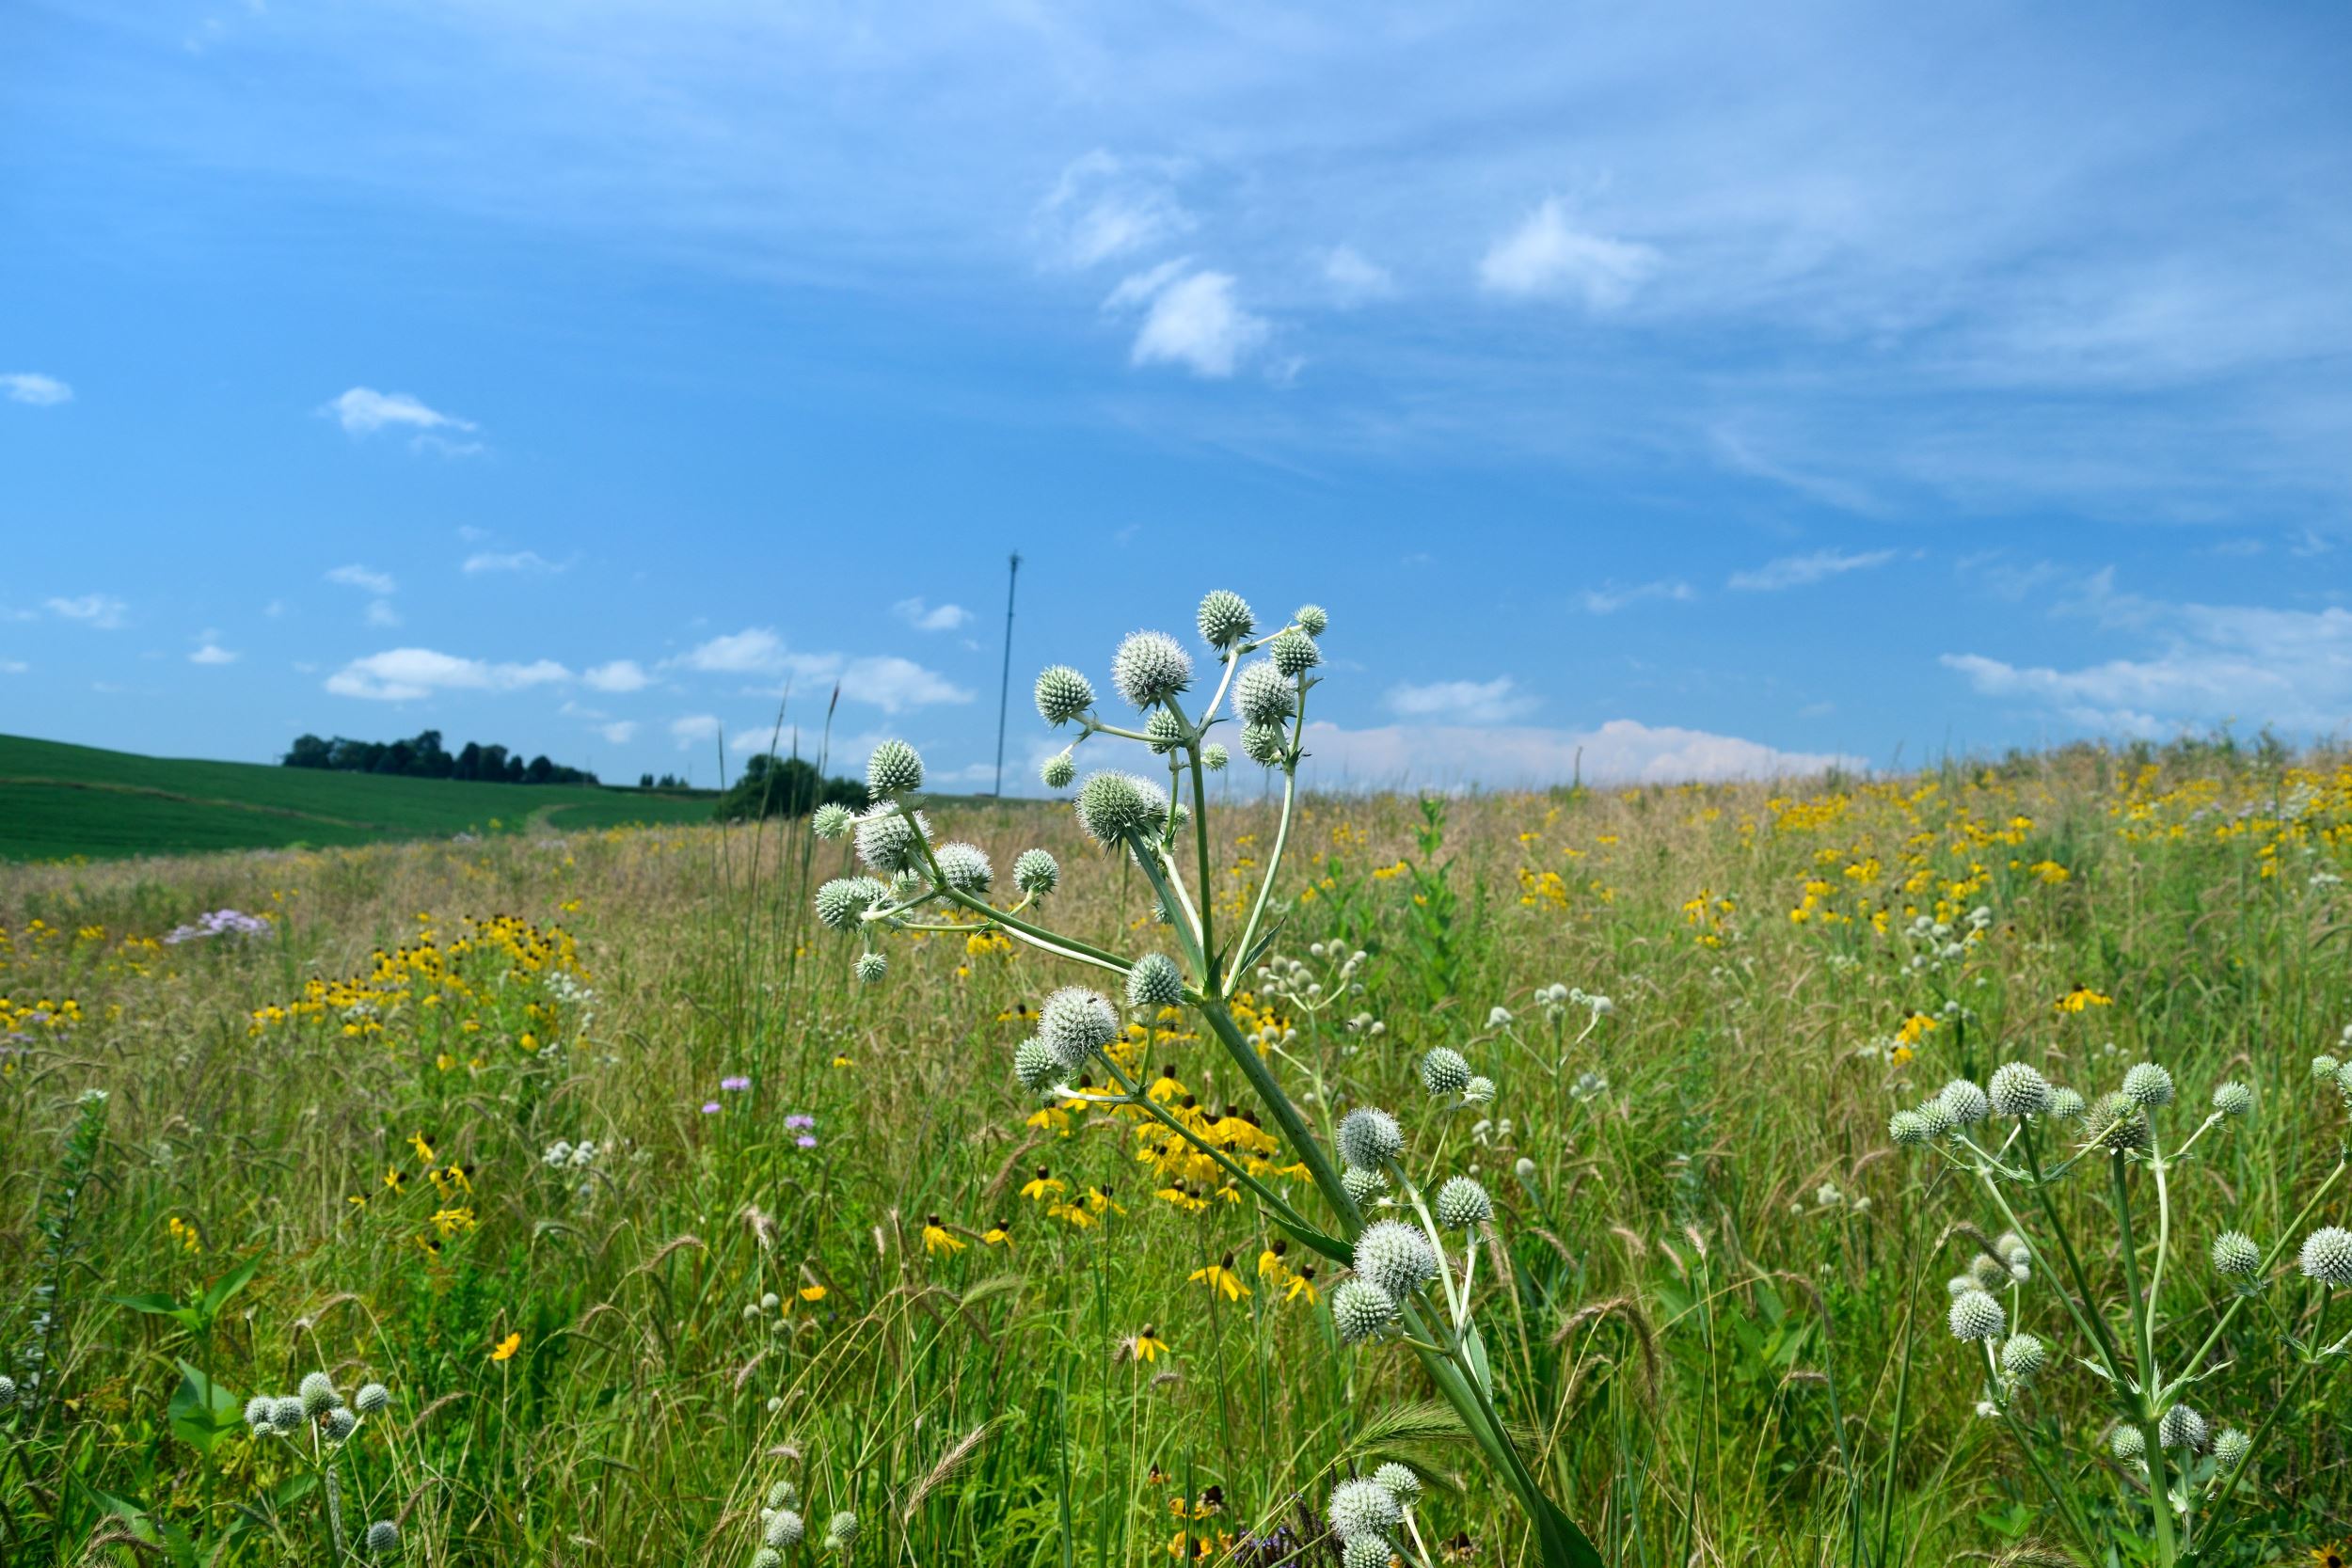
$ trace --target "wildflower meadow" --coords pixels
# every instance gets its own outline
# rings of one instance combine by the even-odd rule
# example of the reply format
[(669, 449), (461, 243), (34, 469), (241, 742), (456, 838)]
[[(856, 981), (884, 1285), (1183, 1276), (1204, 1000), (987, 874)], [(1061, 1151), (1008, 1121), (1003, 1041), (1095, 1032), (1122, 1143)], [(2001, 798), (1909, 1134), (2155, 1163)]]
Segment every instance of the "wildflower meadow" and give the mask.
[(1054, 648), (1028, 721), (1058, 742), (1034, 800), (930, 794), (913, 746), (818, 764), (864, 776), (869, 800), (796, 817), (6, 869), (0, 896), (0, 1561), (147, 1564), (978, 1564), (1493, 1565), (2341, 1563), (2352, 1530), (2352, 760), (2230, 739), (1951, 760), (1905, 774), (1439, 796), (1335, 791), (1317, 775), (1310, 711), (1354, 629), (1341, 606), (1269, 617), (1218, 592), (1114, 649)]

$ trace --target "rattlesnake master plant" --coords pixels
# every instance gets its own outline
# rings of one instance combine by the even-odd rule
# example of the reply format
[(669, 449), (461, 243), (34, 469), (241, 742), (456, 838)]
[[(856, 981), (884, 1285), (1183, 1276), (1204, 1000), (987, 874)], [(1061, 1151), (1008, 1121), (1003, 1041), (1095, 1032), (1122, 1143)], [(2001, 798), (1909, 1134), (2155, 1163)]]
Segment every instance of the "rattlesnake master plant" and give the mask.
[[(993, 875), (981, 850), (941, 840), (916, 806), (922, 760), (900, 741), (884, 742), (868, 767), (876, 802), (863, 814), (821, 813), (812, 825), (822, 837), (851, 836), (866, 873), (828, 881), (815, 895), (819, 923), (860, 939), (859, 979), (879, 981), (887, 972), (880, 945), (898, 931), (997, 932), (1091, 972), (1100, 990), (1073, 985), (1046, 999), (1036, 1036), (1014, 1048), (1011, 1067), (1029, 1093), (1138, 1113), (1216, 1162), (1286, 1232), (1356, 1271), (1330, 1294), (1335, 1329), (1351, 1345), (1394, 1339), (1412, 1349), (1528, 1515), (1547, 1568), (1597, 1568), (1602, 1559), (1585, 1533), (1542, 1492), (1495, 1409), (1492, 1369), (1470, 1308), (1477, 1230), (1493, 1212), (1484, 1189), (1458, 1176), (1430, 1199), (1403, 1164), (1406, 1140), (1398, 1119), (1375, 1106), (1353, 1109), (1339, 1131), (1336, 1160), (1234, 1019), (1230, 1003), (1270, 949), (1279, 878), (1295, 814), (1306, 717), (1329, 616), (1312, 604), (1265, 632), (1240, 595), (1219, 589), (1200, 602), (1196, 626), (1208, 651), (1198, 660), (1176, 637), (1152, 630), (1128, 635), (1111, 658), (1111, 689), (1141, 717), (1126, 723), (1104, 717), (1092, 680), (1069, 664), (1048, 667), (1035, 683), (1036, 708), (1048, 725), (1076, 733), (1041, 768), (1049, 787), (1078, 785), (1073, 810), (1089, 841), (1139, 868), (1156, 899), (1157, 927), (1177, 951), (1114, 952), (1047, 927), (1039, 908), (1059, 886), (1061, 868), (1041, 848), (1016, 860), (1011, 898), (993, 899)], [(1194, 1009), (1248, 1081), (1311, 1180), (1326, 1214), (1318, 1221), (1170, 1114), (1107, 1049), (1120, 1037), (1118, 1004), (1148, 1016), (1169, 1005)], [(1239, 754), (1282, 777), (1279, 815), (1260, 883), (1236, 926), (1211, 902), (1213, 822), (1204, 777), (1229, 765), (1232, 752), (1214, 736), (1238, 726)], [(1493, 1086), (1449, 1050), (1424, 1062), (1424, 1084), (1441, 1110), (1492, 1098)], [(1078, 780), (1078, 752), (1097, 740), (1135, 742), (1138, 772), (1105, 767)], [(1349, 1539), (1359, 1559), (1385, 1549), (1386, 1534), (1362, 1530)], [(1115, 1086), (1107, 1093), (1073, 1086), (1098, 1070)], [(1442, 1236), (1462, 1232), (1458, 1270)]]
[[(2193, 1292), (2211, 1306), (2165, 1307), (2165, 1283), (2175, 1266), (2171, 1178), (2205, 1140), (2255, 1112), (2254, 1091), (2240, 1082), (2223, 1082), (2176, 1147), (2169, 1140), (2184, 1111), (2173, 1074), (2154, 1062), (2130, 1067), (2117, 1089), (2092, 1097), (2051, 1085), (2035, 1067), (2012, 1060), (1994, 1070), (1987, 1086), (1955, 1079), (1923, 1105), (1893, 1114), (1888, 1133), (1896, 1145), (1928, 1152), (1973, 1180), (2008, 1229), (1993, 1240), (1965, 1223), (1951, 1228), (1976, 1250), (1949, 1283), (1948, 1329), (1983, 1369), (1982, 1415), (2001, 1420), (2090, 1561), (2116, 1560), (2116, 1547), (2153, 1539), (2158, 1567), (2217, 1559), (2235, 1524), (2228, 1506), (2251, 1494), (2248, 1473), (2282, 1412), (2294, 1408), (2306, 1380), (2325, 1377), (2352, 1356), (2352, 1333), (2330, 1338), (2335, 1297), (2352, 1293), (2352, 1234), (2333, 1226), (2303, 1230), (2345, 1173), (2344, 1151), (2284, 1234), (2266, 1247), (2242, 1229), (2225, 1229), (2199, 1247), (2212, 1273)], [(2296, 1368), (2283, 1391), (2232, 1385), (2231, 1362), (2217, 1347), (2249, 1307), (2278, 1335)], [(2070, 1438), (2040, 1401), (2051, 1379), (2080, 1373), (2094, 1379), (2107, 1419)], [(2121, 1520), (2085, 1506), (2101, 1449), (2127, 1480), (2146, 1522), (2128, 1506)], [(2324, 1056), (2312, 1065), (2321, 1091), (2352, 1112), (2352, 1076)], [(2280, 1266), (2298, 1233), (2303, 1236), (2292, 1274)], [(2253, 1424), (2251, 1433), (2225, 1422), (2231, 1413)], [(2295, 1277), (2314, 1300), (2292, 1297)]]

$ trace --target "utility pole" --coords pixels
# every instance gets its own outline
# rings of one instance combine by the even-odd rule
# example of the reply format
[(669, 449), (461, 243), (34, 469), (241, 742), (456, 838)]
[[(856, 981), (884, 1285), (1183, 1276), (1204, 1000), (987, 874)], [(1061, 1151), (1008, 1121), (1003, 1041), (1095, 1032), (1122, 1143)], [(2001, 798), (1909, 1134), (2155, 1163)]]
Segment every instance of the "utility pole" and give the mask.
[(1000, 709), (995, 765), (995, 795), (1001, 800), (1004, 750), (1009, 706), (1010, 647), (1018, 571), (1022, 559), (1016, 550), (1009, 558), (1008, 602), (1002, 673), (1000, 679)]

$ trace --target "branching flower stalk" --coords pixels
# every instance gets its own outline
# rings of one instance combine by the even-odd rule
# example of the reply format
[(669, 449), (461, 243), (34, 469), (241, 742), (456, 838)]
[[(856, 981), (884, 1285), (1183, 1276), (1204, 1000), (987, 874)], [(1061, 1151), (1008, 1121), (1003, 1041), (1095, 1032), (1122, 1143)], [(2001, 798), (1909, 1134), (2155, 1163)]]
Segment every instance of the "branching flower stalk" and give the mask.
[[(1026, 1091), (1046, 1099), (1135, 1112), (1207, 1158), (1256, 1198), (1272, 1223), (1355, 1272), (1334, 1288), (1328, 1304), (1339, 1337), (1351, 1346), (1393, 1337), (1411, 1348), (1527, 1514), (1547, 1568), (1597, 1568), (1602, 1560), (1586, 1534), (1541, 1490), (1495, 1408), (1492, 1371), (1471, 1311), (1479, 1237), (1493, 1205), (1474, 1179), (1455, 1175), (1428, 1193), (1403, 1165), (1404, 1132), (1385, 1110), (1359, 1105), (1339, 1124), (1335, 1160), (1232, 1011), (1240, 985), (1264, 959), (1279, 929), (1278, 889), (1296, 809), (1307, 711), (1328, 616), (1311, 605), (1267, 634), (1239, 595), (1218, 590), (1200, 602), (1197, 626), (1215, 657), (1218, 678), (1197, 712), (1184, 705), (1194, 687), (1193, 658), (1174, 637), (1146, 630), (1125, 638), (1113, 659), (1113, 685), (1142, 721), (1117, 724), (1101, 716), (1092, 682), (1070, 666), (1050, 667), (1036, 681), (1035, 703), (1046, 723), (1076, 734), (1041, 769), (1045, 784), (1062, 790), (1077, 780), (1076, 749), (1098, 736), (1138, 743), (1166, 762), (1167, 784), (1114, 768), (1092, 772), (1076, 790), (1075, 816), (1092, 842), (1137, 867), (1178, 954), (1121, 955), (1043, 925), (1037, 910), (1058, 887), (1061, 868), (1043, 849), (1025, 850), (1010, 868), (1015, 900), (994, 904), (995, 871), (977, 846), (938, 840), (919, 805), (924, 766), (912, 746), (886, 740), (868, 759), (869, 808), (821, 807), (812, 824), (819, 837), (851, 838), (867, 873), (828, 881), (815, 895), (819, 923), (862, 940), (855, 974), (869, 983), (888, 974), (881, 942), (897, 931), (994, 932), (1119, 980), (1126, 1011), (1149, 1019), (1176, 1006), (1196, 1012), (1245, 1079), (1322, 1199), (1328, 1221), (1314, 1223), (1289, 1197), (1168, 1112), (1109, 1051), (1122, 1031), (1114, 1000), (1079, 986), (1054, 991), (1040, 1010), (1039, 1034), (1017, 1047), (1013, 1067)], [(1214, 736), (1232, 726), (1244, 756), (1282, 775), (1281, 799), (1271, 849), (1238, 929), (1227, 929), (1215, 907), (1208, 775), (1230, 767), (1232, 753)], [(1334, 1493), (1332, 1527), (1358, 1561), (1387, 1560), (1392, 1535), (1406, 1520), (1392, 1486), (1359, 1478)], [(1422, 1062), (1424, 1085), (1445, 1110), (1482, 1102), (1495, 1092), (1457, 1053), (1440, 1046)], [(1104, 1069), (1112, 1090), (1078, 1085), (1082, 1067)], [(1443, 1237), (1465, 1232), (1458, 1274)]]

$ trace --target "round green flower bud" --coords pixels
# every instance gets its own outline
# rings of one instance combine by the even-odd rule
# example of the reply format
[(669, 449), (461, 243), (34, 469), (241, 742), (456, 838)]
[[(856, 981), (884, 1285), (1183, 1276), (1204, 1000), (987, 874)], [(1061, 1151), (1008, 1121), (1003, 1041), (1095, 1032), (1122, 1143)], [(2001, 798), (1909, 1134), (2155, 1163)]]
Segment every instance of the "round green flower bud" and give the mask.
[(341, 1443), (348, 1439), (357, 1430), (359, 1418), (347, 1407), (335, 1406), (326, 1412), (323, 1418), (326, 1437), (333, 1442)]
[(1360, 1343), (1383, 1332), (1397, 1317), (1393, 1300), (1374, 1284), (1358, 1277), (1343, 1280), (1333, 1291), (1329, 1302), (1334, 1327), (1342, 1343), (1352, 1345)]
[(305, 1417), (316, 1418), (342, 1402), (330, 1377), (322, 1371), (315, 1371), (302, 1378), (299, 1387), (299, 1402)]
[(1068, 1070), (1058, 1054), (1039, 1038), (1031, 1037), (1023, 1040), (1016, 1046), (1013, 1058), (1016, 1076), (1024, 1087), (1032, 1093), (1040, 1093), (1054, 1086), (1065, 1077)]
[(1471, 1076), (1466, 1058), (1451, 1047), (1438, 1046), (1424, 1054), (1420, 1067), (1422, 1080), (1428, 1093), (1439, 1096), (1460, 1093)]
[(1057, 789), (1066, 788), (1075, 777), (1074, 760), (1067, 750), (1047, 757), (1040, 768), (1041, 780), (1047, 788)]
[(1339, 1557), (1339, 1568), (1392, 1568), (1394, 1553), (1392, 1544), (1386, 1537), (1367, 1534), (1343, 1539)]
[(1943, 1136), (1955, 1131), (1959, 1124), (1940, 1096), (1934, 1097), (1921, 1103), (1914, 1113), (1919, 1119), (1930, 1139)]
[(1888, 1133), (1891, 1141), (1898, 1147), (1914, 1148), (1927, 1144), (1931, 1137), (1927, 1124), (1917, 1112), (1911, 1111), (1897, 1111), (1889, 1117)]
[(853, 829), (855, 819), (854, 815), (847, 806), (838, 802), (828, 802), (818, 806), (812, 815), (811, 829), (817, 838), (830, 841), (841, 838)]
[(1211, 742), (1202, 747), (1200, 756), (1202, 766), (1211, 772), (1221, 772), (1230, 765), (1230, 754), (1226, 747), (1218, 743)]
[(1013, 863), (1012, 877), (1015, 889), (1025, 895), (1040, 897), (1052, 894), (1057, 888), (1059, 876), (1058, 864), (1050, 853), (1041, 848), (1031, 848), (1021, 853)]
[(848, 930), (859, 925), (865, 913), (888, 895), (883, 884), (868, 876), (830, 879), (819, 887), (815, 898), (815, 910), (820, 924), (833, 930)]
[(1991, 1101), (1983, 1089), (1970, 1080), (1956, 1079), (1949, 1082), (1939, 1094), (1938, 1101), (1956, 1125), (1967, 1126), (1985, 1119), (1991, 1109)]
[(828, 1525), (827, 1544), (837, 1549), (846, 1549), (854, 1544), (859, 1534), (859, 1523), (855, 1513), (841, 1510), (833, 1515)]
[(1151, 710), (1189, 689), (1192, 675), (1192, 659), (1176, 639), (1156, 631), (1138, 631), (1126, 636), (1113, 657), (1112, 681), (1125, 700), (1138, 710)]
[(1151, 953), (1138, 959), (1129, 974), (1126, 990), (1130, 1009), (1140, 1012), (1154, 1012), (1158, 1009), (1180, 1005), (1183, 997), (1183, 976), (1174, 961), (1162, 953)]
[(2217, 1085), (2213, 1092), (2211, 1103), (2214, 1109), (2228, 1117), (2240, 1118), (2249, 1116), (2254, 1106), (2254, 1095), (2250, 1087), (2241, 1082), (2230, 1081)]
[(785, 1560), (781, 1552), (771, 1547), (763, 1545), (753, 1554), (750, 1568), (781, 1568)]
[(1378, 1169), (1403, 1150), (1404, 1141), (1401, 1128), (1393, 1116), (1376, 1107), (1361, 1106), (1348, 1112), (1340, 1124), (1336, 1140), (1343, 1160), (1347, 1164)]
[(763, 1533), (765, 1544), (779, 1550), (786, 1550), (800, 1544), (805, 1534), (805, 1523), (799, 1513), (787, 1508), (779, 1510), (768, 1519)]
[(1328, 626), (1328, 613), (1319, 605), (1308, 604), (1300, 607), (1294, 614), (1293, 621), (1310, 636), (1321, 637)]
[(275, 1401), (268, 1396), (257, 1395), (248, 1400), (244, 1406), (243, 1417), (246, 1425), (257, 1432), (265, 1433), (274, 1424)]
[(1213, 647), (1224, 649), (1246, 639), (1254, 627), (1254, 616), (1248, 605), (1237, 594), (1226, 590), (1215, 590), (1203, 597), (1198, 610), (1197, 624), (1201, 637)]
[(290, 1433), (300, 1429), (308, 1418), (302, 1399), (293, 1396), (279, 1396), (273, 1401), (272, 1425), (281, 1433)]
[(2006, 1325), (2006, 1314), (1998, 1301), (1981, 1290), (1971, 1290), (1953, 1298), (1947, 1313), (1947, 1323), (1953, 1337), (1963, 1341), (1989, 1340), (2000, 1337)]
[(380, 1383), (372, 1382), (362, 1386), (356, 1394), (354, 1403), (357, 1410), (363, 1415), (371, 1415), (382, 1412), (389, 1407), (390, 1397), (388, 1387)]
[(2150, 1131), (2144, 1112), (2137, 1101), (2121, 1092), (2104, 1095), (2089, 1117), (2100, 1143), (2112, 1151), (2122, 1152), (2145, 1148), (2150, 1141)]
[(2175, 1404), (2164, 1412), (2159, 1424), (2159, 1440), (2166, 1449), (2185, 1449), (2194, 1452), (2202, 1452), (2210, 1441), (2209, 1426), (2201, 1415), (2186, 1405)]
[(2119, 1460), (2126, 1462), (2142, 1458), (2145, 1452), (2145, 1439), (2139, 1429), (2129, 1425), (2118, 1425), (2109, 1435), (2109, 1451)]
[(1153, 712), (1144, 725), (1143, 733), (1149, 749), (1156, 755), (1166, 755), (1184, 743), (1187, 732), (1171, 711), (1162, 708)]
[(2010, 1282), (2009, 1269), (2005, 1263), (1979, 1252), (1969, 1259), (1967, 1273), (1979, 1289), (1990, 1291), (2005, 1288)]
[(860, 954), (854, 964), (854, 976), (860, 983), (868, 984), (878, 983), (886, 975), (888, 969), (887, 956), (880, 952), (870, 950)]
[(1458, 1175), (1449, 1179), (1440, 1188), (1434, 1208), (1438, 1226), (1448, 1228), (1470, 1229), (1486, 1223), (1492, 1218), (1492, 1202), (1485, 1189), (1476, 1180), (1466, 1175)]
[(1248, 724), (1242, 732), (1242, 750), (1247, 756), (1262, 766), (1270, 768), (1282, 765), (1288, 756), (1287, 737), (1280, 727), (1272, 725)]
[(1385, 1173), (1348, 1164), (1341, 1171), (1341, 1184), (1351, 1199), (1360, 1208), (1367, 1207), (1388, 1191), (1390, 1183)]
[(1371, 1480), (1396, 1498), (1400, 1505), (1407, 1507), (1422, 1492), (1422, 1482), (1417, 1473), (1406, 1465), (1394, 1461), (1381, 1464), (1374, 1472)]
[(992, 889), (993, 878), (993, 867), (985, 852), (973, 844), (958, 841), (942, 846), (935, 853), (939, 871), (947, 887), (974, 895), (985, 895)]
[(1066, 665), (1055, 665), (1039, 674), (1035, 688), (1035, 703), (1041, 715), (1049, 725), (1058, 727), (1083, 715), (1095, 704), (1095, 693), (1088, 678), (1078, 671)]
[(1370, 1535), (1384, 1541), (1403, 1523), (1402, 1509), (1396, 1497), (1387, 1489), (1369, 1478), (1350, 1478), (1335, 1484), (1327, 1502), (1327, 1513), (1332, 1531), (1345, 1541)]
[(2066, 1087), (2054, 1088), (2048, 1115), (2056, 1120), (2071, 1120), (2082, 1116), (2087, 1108), (2084, 1097), (2076, 1090)]
[(799, 1500), (797, 1489), (788, 1479), (780, 1479), (770, 1486), (765, 1496), (766, 1506), (771, 1509), (780, 1510), (797, 1508)]
[(1496, 1096), (1496, 1085), (1491, 1078), (1481, 1075), (1473, 1075), (1464, 1086), (1463, 1097), (1467, 1104), (1480, 1104), (1490, 1102)]
[(1990, 1081), (1989, 1098), (1994, 1108), (2002, 1116), (2015, 1118), (2046, 1114), (2054, 1094), (2053, 1087), (2040, 1071), (2026, 1063), (2011, 1061), (1995, 1069)]
[(1366, 1227), (1356, 1239), (1353, 1255), (1356, 1272), (1393, 1300), (1403, 1299), (1436, 1275), (1441, 1265), (1421, 1229), (1397, 1220), (1382, 1220)]
[(1091, 1054), (1108, 1046), (1120, 1034), (1119, 1022), (1110, 1002), (1097, 993), (1083, 987), (1066, 987), (1050, 993), (1040, 1011), (1039, 1037), (1069, 1071), (1074, 1069)]
[(2130, 1069), (2123, 1079), (2122, 1093), (2136, 1103), (2145, 1108), (2158, 1108), (2170, 1104), (2176, 1089), (2171, 1076), (2166, 1069), (2154, 1063), (2140, 1063)]
[(1294, 679), (1321, 663), (1320, 652), (1311, 636), (1294, 627), (1279, 633), (1267, 644), (1267, 653), (1276, 669), (1283, 675)]
[(2336, 1076), (2340, 1065), (2336, 1057), (2324, 1053), (2312, 1057), (2311, 1064), (2312, 1075), (2314, 1081), (2330, 1081)]
[(2239, 1429), (2224, 1427), (2215, 1438), (2212, 1448), (2218, 1472), (2226, 1475), (2244, 1462), (2251, 1449), (2251, 1439)]
[(924, 769), (919, 754), (905, 741), (887, 738), (869, 754), (866, 776), (868, 795), (877, 801), (922, 788)]
[(2030, 1385), (2046, 1366), (2047, 1354), (2043, 1342), (2037, 1336), (2022, 1331), (2010, 1336), (2001, 1347), (2000, 1361), (2002, 1371), (2011, 1382), (2021, 1386)]
[(400, 1532), (396, 1524), (389, 1520), (379, 1520), (368, 1526), (364, 1538), (364, 1545), (368, 1553), (374, 1556), (385, 1556), (396, 1551), (400, 1543)]
[(2299, 1252), (2300, 1270), (2308, 1278), (2332, 1288), (2352, 1287), (2352, 1232), (2338, 1227), (2325, 1227), (2313, 1231), (2306, 1239)]
[(1296, 689), (1295, 679), (1285, 676), (1269, 659), (1259, 659), (1244, 667), (1234, 683), (1233, 701), (1235, 713), (1248, 724), (1278, 726), (1293, 718), (1296, 710)]
[(1166, 793), (1151, 781), (1129, 773), (1105, 770), (1090, 774), (1081, 787), (1076, 803), (1076, 815), (1082, 830), (1097, 844), (1109, 848), (1120, 843), (1125, 836), (1154, 833), (1168, 809)]
[(919, 812), (909, 816), (883, 803), (870, 809), (856, 819), (855, 839), (857, 855), (871, 870), (887, 875), (914, 870), (923, 864), (921, 843), (931, 838), (927, 817)]
[(2240, 1230), (2226, 1230), (2216, 1238), (2210, 1249), (2210, 1260), (2215, 1271), (2226, 1276), (2242, 1279), (2252, 1276), (2261, 1268), (2262, 1249), (2251, 1238)]

